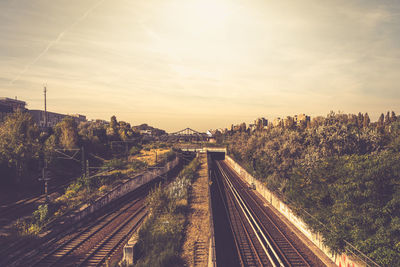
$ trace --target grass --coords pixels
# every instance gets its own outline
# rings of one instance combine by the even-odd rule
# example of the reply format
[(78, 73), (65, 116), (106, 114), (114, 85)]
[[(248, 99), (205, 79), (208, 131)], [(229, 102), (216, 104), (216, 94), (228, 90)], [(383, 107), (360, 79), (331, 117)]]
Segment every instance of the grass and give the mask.
[(142, 226), (138, 233), (139, 239), (136, 249), (140, 258), (135, 266), (182, 266), (183, 262), (179, 255), (179, 252), (183, 242), (185, 224), (187, 220), (188, 194), (190, 187), (196, 176), (197, 170), (200, 165), (200, 160), (196, 158), (182, 170), (177, 179), (164, 189), (160, 185), (152, 191), (147, 198), (146, 202), (150, 212), (149, 216)]
[(156, 156), (157, 158), (157, 163), (158, 163), (163, 159), (163, 155), (169, 153), (171, 150), (167, 148), (151, 148), (153, 149), (145, 150), (146, 149), (141, 150), (140, 154), (137, 155), (132, 158), (146, 163), (147, 165), (152, 166), (156, 165)]

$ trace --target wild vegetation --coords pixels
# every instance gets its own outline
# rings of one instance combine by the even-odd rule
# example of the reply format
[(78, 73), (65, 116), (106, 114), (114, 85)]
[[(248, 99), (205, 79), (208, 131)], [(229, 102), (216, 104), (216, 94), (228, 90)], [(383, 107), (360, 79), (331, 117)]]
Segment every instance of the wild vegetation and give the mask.
[(336, 252), (341, 252), (348, 248), (349, 243), (383, 266), (396, 266), (400, 261), (400, 118), (393, 113), (382, 114), (377, 122), (371, 123), (368, 114), (336, 114), (332, 112), (325, 117), (318, 117), (308, 122), (294, 123), (293, 118), (289, 117), (276, 127), (261, 128), (251, 132), (242, 127), (228, 132), (218, 138), (226, 143), (230, 154), (251, 173), (292, 206), (311, 228), (323, 233), (326, 244)]
[(13, 177), (13, 180), (18, 183), (23, 183), (23, 178), (30, 174), (32, 169), (37, 170), (37, 164), (40, 157), (42, 146), (40, 142), (40, 131), (29, 114), (19, 112), (11, 115), (1, 124), (0, 129), (0, 171), (2, 174), (0, 179), (5, 180), (9, 177)]
[[(81, 161), (83, 157), (90, 162), (90, 166), (101, 166), (105, 161), (117, 157), (126, 157), (139, 154), (143, 147), (148, 145), (138, 130), (144, 128), (136, 128), (123, 121), (117, 121), (116, 116), (111, 117), (110, 124), (99, 121), (82, 122), (78, 125), (72, 117), (67, 117), (55, 126), (45, 131), (41, 131), (35, 123), (29, 113), (18, 111), (7, 116), (4, 121), (0, 123), (0, 170), (2, 174), (0, 178), (0, 184), (14, 184), (19, 186), (29, 184), (36, 183), (41, 171), (44, 166), (58, 177), (70, 177), (76, 175), (82, 171)], [(57, 151), (71, 149), (79, 150), (72, 161), (67, 159)], [(70, 156), (75, 153), (62, 151)], [(152, 128), (156, 133), (158, 129)]]
[(139, 239), (136, 249), (139, 256), (139, 260), (135, 266), (179, 266), (184, 265), (179, 255), (179, 251), (182, 245), (185, 224), (187, 219), (186, 216), (186, 210), (188, 206), (188, 194), (191, 185), (196, 177), (197, 171), (200, 165), (200, 160), (196, 157), (192, 162), (183, 169), (178, 176), (178, 178), (167, 187), (163, 188), (160, 186), (153, 190), (146, 199), (147, 206), (150, 214), (138, 232)]
[[(74, 176), (78, 178), (69, 183), (62, 195), (51, 197), (49, 203), (39, 206), (31, 216), (17, 222), (16, 226), (20, 235), (27, 236), (36, 236), (48, 222), (84, 204), (94, 200), (126, 179), (157, 163), (161, 165), (175, 157), (175, 153), (165, 144), (161, 143), (147, 144), (141, 137), (140, 133), (125, 122), (118, 122), (113, 115), (109, 124), (99, 121), (85, 122), (78, 125), (73, 118), (67, 117), (54, 127), (42, 132), (34, 122), (29, 113), (17, 112), (8, 116), (0, 125), (0, 184), (13, 184), (15, 189), (23, 185), (38, 184), (37, 178), (41, 175), (41, 168), (46, 167), (58, 181), (51, 181), (60, 183), (59, 178), (70, 179)], [(84, 159), (90, 159), (90, 167), (96, 167), (98, 171), (82, 173), (82, 146), (84, 150)], [(67, 161), (66, 155), (74, 156)], [(75, 150), (69, 153), (68, 149)], [(63, 156), (57, 151), (62, 151)]]

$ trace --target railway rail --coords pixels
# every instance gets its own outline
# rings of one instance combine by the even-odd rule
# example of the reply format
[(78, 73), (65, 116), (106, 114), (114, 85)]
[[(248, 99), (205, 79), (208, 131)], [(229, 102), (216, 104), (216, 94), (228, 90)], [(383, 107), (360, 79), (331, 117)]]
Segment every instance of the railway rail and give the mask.
[[(12, 223), (18, 219), (30, 215), (37, 207), (40, 203), (44, 203), (46, 198), (45, 194), (40, 194), (38, 195), (33, 195), (24, 199), (21, 199), (13, 203), (4, 204), (4, 205), (0, 207), (0, 227), (7, 232), (7, 228), (10, 228), (12, 233)], [(5, 238), (0, 245), (0, 262), (1, 264), (1, 259), (10, 258), (17, 254), (18, 250), (24, 249), (30, 247), (35, 241), (29, 238), (20, 240), (10, 241), (6, 238)], [(70, 182), (65, 183), (51, 186), (50, 189), (51, 192), (57, 192), (62, 193), (64, 189)]]
[[(24, 199), (21, 199), (13, 203), (3, 204), (0, 208), (0, 227), (2, 227), (21, 217), (31, 214), (36, 207), (37, 207), (38, 203), (44, 203), (47, 196), (43, 193), (39, 194), (33, 195)], [(53, 185), (48, 188), (51, 193), (59, 192), (57, 193), (63, 193), (65, 187), (72, 181), (68, 181), (63, 183)]]
[(101, 266), (109, 259), (113, 257), (115, 252), (120, 251), (124, 243), (129, 237), (138, 227), (144, 219), (147, 213), (144, 202), (147, 194), (152, 186), (152, 182), (136, 190), (116, 203), (103, 210), (99, 214), (85, 220), (80, 227), (74, 228), (63, 228), (55, 233), (43, 243), (33, 248), (34, 242), (28, 242), (14, 248), (16, 252), (0, 260), (0, 266)]
[(278, 223), (272, 217), (260, 201), (249, 188), (224, 161), (217, 161), (215, 171), (220, 189), (225, 191), (226, 209), (230, 219), (238, 253), (240, 256), (242, 266), (310, 266), (317, 265), (301, 250), (292, 241)]
[(136, 231), (144, 219), (147, 213), (145, 206), (144, 200), (148, 193), (155, 185), (161, 181), (168, 183), (167, 179), (175, 177), (182, 168), (182, 164), (179, 165), (166, 174), (151, 182), (140, 187), (116, 201), (109, 204), (102, 209), (87, 217), (77, 225), (70, 225), (67, 220), (65, 225), (54, 224), (49, 232), (45, 237), (33, 242), (20, 243), (10, 250), (8, 250), (10, 254), (0, 258), (0, 266), (102, 266), (109, 262), (113, 262), (118, 259), (122, 251), (123, 246), (134, 231)]
[[(256, 233), (251, 226), (241, 209), (240, 205), (236, 202), (234, 193), (230, 190), (229, 186), (224, 179), (216, 179), (218, 189), (224, 203), (224, 206), (229, 218), (230, 226), (233, 232), (235, 246), (237, 250), (241, 267), (242, 266), (271, 266), (267, 253), (268, 253), (256, 237)], [(217, 171), (220, 178), (221, 178), (222, 173)]]
[(126, 203), (122, 208), (112, 213), (106, 214), (91, 224), (83, 227), (71, 235), (64, 238), (55, 244), (50, 244), (44, 248), (40, 254), (33, 262), (32, 266), (62, 266), (74, 264), (76, 266), (99, 266), (105, 262), (112, 254), (130, 235), (141, 223), (147, 213), (144, 206), (144, 192), (140, 196), (131, 202)]

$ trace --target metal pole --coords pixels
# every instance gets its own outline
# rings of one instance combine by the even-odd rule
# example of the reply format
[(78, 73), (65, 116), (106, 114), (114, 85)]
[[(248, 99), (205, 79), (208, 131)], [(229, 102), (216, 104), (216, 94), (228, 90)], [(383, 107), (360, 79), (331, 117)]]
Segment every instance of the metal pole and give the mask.
[(45, 180), (45, 188), (46, 202), (49, 202), (48, 193), (48, 182), (49, 181)]
[(89, 164), (89, 160), (86, 160), (86, 179), (85, 179), (87, 187), (87, 191), (89, 192), (90, 190), (89, 181), (90, 173)]
[(44, 115), (44, 125), (47, 130), (47, 102), (46, 97), (47, 89), (45, 85), (44, 88), (44, 110), (45, 108)]
[(46, 178), (46, 169), (44, 166), (42, 169), (42, 178), (45, 184), (43, 185), (45, 185), (45, 189), (46, 203), (48, 202), (48, 182)]
[(89, 177), (90, 176), (89, 167), (89, 160), (86, 160), (86, 176)]
[(82, 176), (84, 177), (86, 173), (85, 164), (85, 155), (84, 148), (83, 146), (81, 147), (81, 151), (82, 157), (81, 155), (82, 165)]

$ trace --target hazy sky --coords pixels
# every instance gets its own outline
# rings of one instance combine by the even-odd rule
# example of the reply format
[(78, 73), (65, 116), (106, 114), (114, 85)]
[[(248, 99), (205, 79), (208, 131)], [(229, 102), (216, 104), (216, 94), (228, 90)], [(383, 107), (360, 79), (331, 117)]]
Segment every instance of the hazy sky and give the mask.
[(199, 130), (229, 126), (231, 123), (250, 122), (261, 115), (268, 118), (305, 113), (312, 115), (326, 115), (330, 110), (347, 112), (368, 112), (374, 120), (379, 113), (389, 110), (400, 111), (400, 1), (304, 0), (271, 1), (266, 0), (75, 0), (0, 0), (0, 96), (15, 97), (27, 101), (29, 109), (43, 109), (43, 83), (48, 85), (48, 109), (53, 112), (86, 114), (89, 118), (109, 119), (114, 113), (119, 120), (125, 120), (135, 125), (145, 123), (171, 131), (189, 127)]

